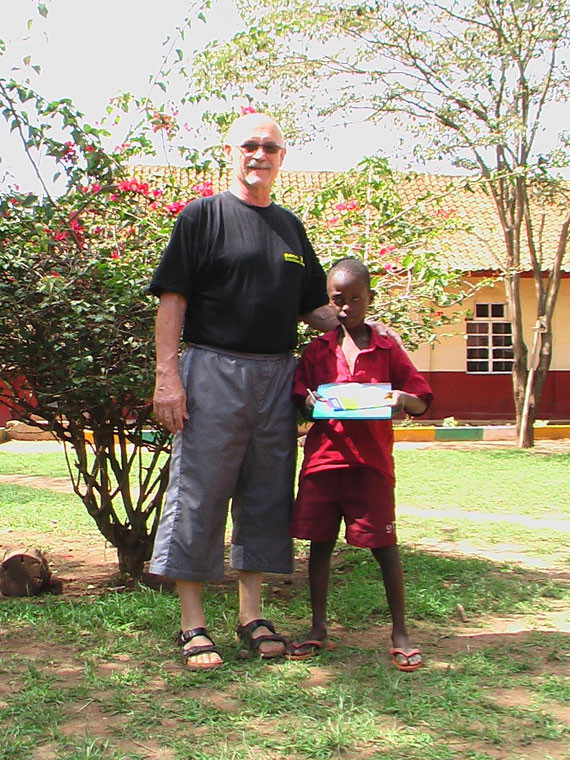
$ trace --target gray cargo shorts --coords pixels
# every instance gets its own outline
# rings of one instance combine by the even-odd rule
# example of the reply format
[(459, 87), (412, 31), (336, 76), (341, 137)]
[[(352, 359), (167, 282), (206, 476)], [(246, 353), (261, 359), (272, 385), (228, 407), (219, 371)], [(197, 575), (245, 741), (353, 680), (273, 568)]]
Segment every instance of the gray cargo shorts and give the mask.
[(204, 581), (222, 578), (224, 574), (224, 536), (230, 499), (233, 525), (229, 563), (232, 568), (259, 572), (290, 573), (293, 569), (292, 541), (288, 534), (292, 510), (296, 449), (296, 411), (290, 397), (295, 363), (293, 355), (251, 355), (191, 345), (180, 358), (180, 374), (186, 388), (188, 419), (183, 430), (174, 436), (169, 481), (150, 566), (151, 572), (182, 580)]

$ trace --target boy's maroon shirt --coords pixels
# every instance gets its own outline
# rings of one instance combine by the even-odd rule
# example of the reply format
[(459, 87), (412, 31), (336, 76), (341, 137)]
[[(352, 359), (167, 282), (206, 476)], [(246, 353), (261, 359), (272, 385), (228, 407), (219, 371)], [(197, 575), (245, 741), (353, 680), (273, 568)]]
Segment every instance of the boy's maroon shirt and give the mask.
[[(369, 347), (360, 351), (351, 375), (339, 341), (340, 327), (315, 339), (305, 350), (296, 370), (293, 385), (293, 397), (298, 406), (302, 407), (307, 396), (307, 388), (315, 391), (320, 384), (335, 382), (392, 383), (392, 388), (416, 395), (429, 405), (433, 397), (430, 386), (416, 369), (405, 352), (389, 337), (380, 335), (372, 328)], [(391, 420), (316, 420), (312, 426), (306, 438), (301, 477), (309, 473), (329, 469), (364, 466), (376, 469), (394, 482), (394, 466), (392, 454), (393, 434)]]

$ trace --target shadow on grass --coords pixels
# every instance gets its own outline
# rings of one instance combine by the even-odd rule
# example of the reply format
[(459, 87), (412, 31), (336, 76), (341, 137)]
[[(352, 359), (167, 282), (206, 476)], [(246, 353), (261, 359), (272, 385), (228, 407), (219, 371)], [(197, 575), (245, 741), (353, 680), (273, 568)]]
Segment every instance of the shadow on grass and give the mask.
[[(531, 612), (547, 607), (554, 600), (570, 600), (570, 584), (551, 579), (548, 573), (475, 558), (446, 557), (400, 547), (405, 574), (407, 617), (411, 625), (450, 623), (457, 621), (457, 605), (461, 604), (472, 620), (488, 615), (507, 615)], [(0, 624), (10, 629), (24, 625), (47, 625), (52, 627), (54, 635), (101, 629), (118, 632), (144, 630), (169, 637), (176, 631), (179, 612), (176, 594), (172, 589), (154, 590), (141, 585), (121, 585), (120, 590), (113, 590), (114, 578), (106, 592), (87, 592), (85, 598), (66, 599), (65, 595), (0, 600)], [(340, 545), (333, 556), (329, 597), (329, 620), (351, 630), (360, 630), (376, 625), (389, 624), (390, 620), (379, 569), (370, 552)], [(264, 615), (275, 619), (281, 629), (291, 632), (299, 623), (310, 619), (306, 556), (299, 555), (294, 576), (266, 576), (267, 582), (264, 586)], [(225, 580), (207, 585), (204, 602), (210, 627), (224, 635), (233, 635), (237, 614), (237, 593), (234, 574), (230, 570)]]

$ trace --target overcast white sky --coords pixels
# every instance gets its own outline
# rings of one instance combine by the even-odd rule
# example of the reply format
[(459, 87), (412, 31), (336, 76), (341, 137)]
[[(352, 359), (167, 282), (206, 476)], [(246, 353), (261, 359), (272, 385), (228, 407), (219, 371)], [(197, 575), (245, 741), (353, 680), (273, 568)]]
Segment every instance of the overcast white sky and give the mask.
[[(109, 99), (122, 91), (141, 96), (149, 94), (149, 76), (159, 71), (166, 48), (162, 44), (169, 34), (173, 37), (186, 16), (195, 16), (200, 0), (44, 0), (49, 11), (46, 19), (37, 13), (38, 0), (0, 0), (0, 36), (7, 44), (6, 54), (0, 57), (0, 77), (19, 76), (11, 67), (20, 66), (25, 55), (31, 55), (31, 63), (41, 65), (41, 75), (31, 74), (32, 86), (45, 97), (51, 99), (70, 98), (92, 124), (103, 116)], [(290, 146), (284, 168), (308, 170), (344, 170), (353, 166), (364, 156), (381, 149), (394, 166), (402, 168), (406, 159), (411, 160), (412, 148), (402, 150), (399, 145), (401, 135), (388, 128), (363, 124), (327, 130), (328, 141), (323, 138), (309, 146)], [(184, 43), (185, 51), (201, 47), (209, 39), (227, 36), (236, 30), (238, 22), (233, 0), (213, 0), (214, 9), (207, 11), (208, 25), (196, 19)], [(38, 189), (22, 150), (0, 115), (0, 177), (19, 184), (22, 190)], [(447, 164), (417, 165), (418, 170), (457, 173)], [(181, 106), (179, 117), (181, 122), (196, 123), (196, 115)], [(113, 136), (115, 143), (121, 143), (126, 127), (120, 127)], [(156, 163), (166, 163), (166, 156), (158, 155)], [(27, 29), (27, 19), (34, 19), (31, 28)]]
[[(31, 85), (47, 99), (69, 97), (92, 124), (101, 117), (110, 98), (122, 91), (143, 95), (149, 94), (149, 76), (159, 70), (165, 50), (162, 44), (188, 14), (192, 0), (96, 0), (54, 0), (47, 2), (48, 16), (44, 19), (37, 12), (37, 0), (0, 0), (0, 36), (7, 44), (6, 54), (0, 58), (0, 78), (18, 74), (11, 67), (20, 66), (25, 55), (32, 55), (31, 63), (41, 66), (41, 75), (31, 74)], [(388, 152), (398, 143), (398, 135), (369, 125), (329, 131), (330, 142), (323, 141), (305, 148), (290, 146), (284, 168), (310, 170), (346, 170), (382, 144)], [(199, 47), (209, 39), (229, 34), (238, 25), (233, 0), (218, 0), (216, 10), (208, 12), (208, 25), (196, 20), (184, 44), (186, 50)], [(23, 190), (34, 189), (33, 175), (23, 156), (21, 147), (9, 133), (4, 121), (0, 118), (0, 178), (8, 172)], [(189, 120), (181, 109), (180, 118), (182, 122)], [(27, 29), (27, 19), (33, 19), (31, 30)], [(117, 133), (117, 142), (121, 142), (121, 129)]]

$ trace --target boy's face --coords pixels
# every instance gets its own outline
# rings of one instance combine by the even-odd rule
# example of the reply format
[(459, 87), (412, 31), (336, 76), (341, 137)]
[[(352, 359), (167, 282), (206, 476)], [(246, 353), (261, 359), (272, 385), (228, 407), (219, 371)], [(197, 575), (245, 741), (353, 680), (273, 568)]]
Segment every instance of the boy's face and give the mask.
[(368, 309), (372, 299), (373, 293), (369, 288), (366, 279), (361, 276), (356, 276), (340, 269), (333, 272), (328, 278), (327, 287), (329, 302), (340, 323), (348, 329), (354, 329), (363, 323)]

